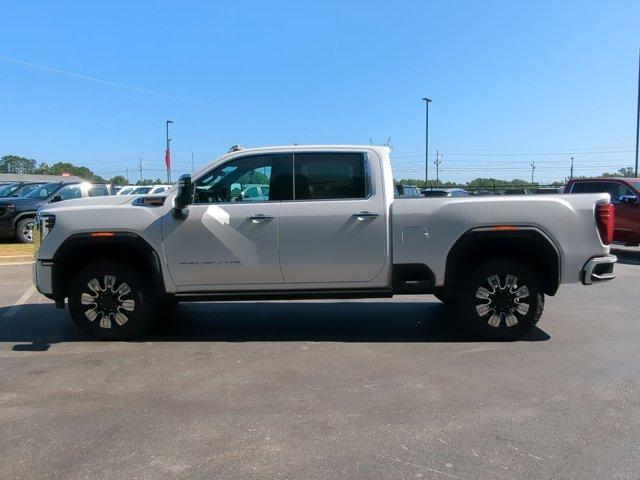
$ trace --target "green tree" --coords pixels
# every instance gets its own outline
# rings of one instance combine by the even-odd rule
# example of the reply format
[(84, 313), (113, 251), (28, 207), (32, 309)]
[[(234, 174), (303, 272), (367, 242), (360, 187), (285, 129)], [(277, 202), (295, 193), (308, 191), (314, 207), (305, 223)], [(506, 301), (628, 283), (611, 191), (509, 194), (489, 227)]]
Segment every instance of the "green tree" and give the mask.
[(14, 155), (5, 155), (0, 160), (0, 173), (29, 174), (35, 173), (36, 169), (36, 160)]
[(56, 175), (60, 175), (67, 174), (77, 176), (89, 181), (97, 183), (106, 183), (105, 179), (101, 177), (93, 172), (89, 168), (82, 166), (76, 166), (70, 163), (66, 162), (60, 162), (53, 164), (50, 168), (50, 173)]
[(126, 178), (122, 175), (117, 175), (108, 180), (108, 183), (115, 185), (125, 185), (128, 183)]
[(606, 172), (602, 174), (602, 177), (631, 177), (631, 178), (635, 176), (635, 172), (633, 167), (622, 167), (624, 168), (620, 168), (617, 172), (611, 173)]
[(154, 179), (156, 180), (150, 179), (146, 179), (138, 180), (135, 185), (141, 185), (139, 186), (148, 185), (152, 185), (163, 184), (162, 180), (158, 178)]

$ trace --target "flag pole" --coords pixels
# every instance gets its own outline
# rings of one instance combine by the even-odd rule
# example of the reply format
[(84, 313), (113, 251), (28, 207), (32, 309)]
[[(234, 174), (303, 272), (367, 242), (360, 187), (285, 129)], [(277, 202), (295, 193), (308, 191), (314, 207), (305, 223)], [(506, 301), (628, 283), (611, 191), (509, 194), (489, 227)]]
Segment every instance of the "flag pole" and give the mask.
[(167, 172), (167, 183), (171, 185), (171, 162), (170, 147), (170, 143), (171, 139), (169, 137), (169, 124), (174, 122), (167, 119), (166, 124), (166, 142), (165, 161)]

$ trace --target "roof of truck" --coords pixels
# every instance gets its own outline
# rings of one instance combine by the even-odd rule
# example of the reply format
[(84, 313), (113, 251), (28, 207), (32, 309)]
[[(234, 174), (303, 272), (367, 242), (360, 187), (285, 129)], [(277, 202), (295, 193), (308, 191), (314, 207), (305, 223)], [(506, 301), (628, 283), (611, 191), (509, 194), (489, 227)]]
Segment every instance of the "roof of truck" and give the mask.
[(271, 150), (307, 150), (311, 149), (328, 150), (334, 149), (343, 150), (356, 150), (369, 149), (381, 151), (387, 153), (391, 152), (391, 148), (387, 146), (381, 146), (365, 144), (360, 145), (338, 144), (325, 144), (301, 145), (295, 144), (297, 145), (285, 145), (273, 146), (253, 147), (249, 148), (239, 147), (228, 153), (249, 152)]

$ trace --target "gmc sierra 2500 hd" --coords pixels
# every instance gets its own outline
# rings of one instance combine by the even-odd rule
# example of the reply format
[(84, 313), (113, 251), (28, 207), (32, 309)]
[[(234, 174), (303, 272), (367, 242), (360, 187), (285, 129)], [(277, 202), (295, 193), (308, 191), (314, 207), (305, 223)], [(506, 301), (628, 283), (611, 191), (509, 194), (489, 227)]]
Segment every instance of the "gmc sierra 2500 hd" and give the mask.
[(608, 194), (423, 198), (395, 199), (389, 148), (373, 146), (290, 146), (233, 150), (193, 175), (181, 177), (179, 186), (158, 196), (112, 196), (63, 201), (40, 209), (35, 234), (37, 249), (33, 275), (38, 290), (64, 308), (66, 298), (73, 321), (101, 339), (126, 339), (142, 334), (163, 312), (163, 306), (184, 301), (221, 300), (390, 297), (396, 294), (432, 294), (451, 306), (452, 318), (477, 336), (489, 339), (516, 339), (529, 330), (541, 316), (545, 295), (554, 295), (562, 282), (590, 284), (613, 279), (615, 256), (608, 254), (613, 232), (613, 210)]

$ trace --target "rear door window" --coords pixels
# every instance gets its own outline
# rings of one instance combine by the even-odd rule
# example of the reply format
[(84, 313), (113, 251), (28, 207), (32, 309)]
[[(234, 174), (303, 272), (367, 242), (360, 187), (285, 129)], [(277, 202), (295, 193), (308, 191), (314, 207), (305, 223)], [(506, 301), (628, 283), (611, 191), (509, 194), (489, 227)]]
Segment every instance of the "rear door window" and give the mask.
[(365, 155), (361, 153), (333, 153), (316, 152), (312, 153), (295, 153), (294, 158), (294, 200), (348, 199), (361, 199), (369, 196), (369, 178)]
[(69, 185), (64, 187), (57, 192), (56, 195), (61, 197), (61, 200), (66, 200), (78, 198), (82, 198), (82, 190), (80, 185)]

